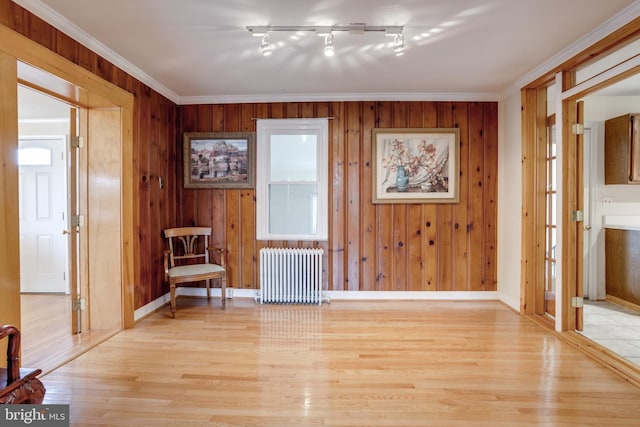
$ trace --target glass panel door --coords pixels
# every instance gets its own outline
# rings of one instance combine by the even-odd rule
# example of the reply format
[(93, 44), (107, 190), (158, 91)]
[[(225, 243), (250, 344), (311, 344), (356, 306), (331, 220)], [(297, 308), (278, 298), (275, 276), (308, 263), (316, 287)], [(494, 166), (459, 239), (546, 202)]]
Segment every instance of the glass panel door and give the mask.
[(545, 233), (545, 313), (555, 317), (556, 285), (556, 270), (557, 262), (556, 257), (557, 235), (557, 221), (556, 217), (557, 197), (557, 145), (555, 139), (555, 115), (550, 115), (547, 120), (546, 171), (546, 189), (545, 194), (546, 208)]

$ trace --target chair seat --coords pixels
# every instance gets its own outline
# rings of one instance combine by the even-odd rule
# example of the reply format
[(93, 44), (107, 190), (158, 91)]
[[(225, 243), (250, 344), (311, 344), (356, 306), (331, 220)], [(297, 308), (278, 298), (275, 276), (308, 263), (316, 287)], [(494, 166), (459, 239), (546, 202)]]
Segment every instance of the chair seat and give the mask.
[(193, 265), (183, 265), (170, 268), (168, 274), (169, 278), (176, 278), (186, 276), (195, 276), (218, 273), (224, 273), (225, 269), (221, 266), (216, 264), (195, 264)]

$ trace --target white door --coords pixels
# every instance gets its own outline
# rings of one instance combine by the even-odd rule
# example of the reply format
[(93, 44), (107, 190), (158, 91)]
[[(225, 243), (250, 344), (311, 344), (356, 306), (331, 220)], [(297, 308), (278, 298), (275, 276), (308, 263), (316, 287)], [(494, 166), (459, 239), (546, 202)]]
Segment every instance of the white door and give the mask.
[(19, 203), (20, 227), (21, 292), (32, 292), (69, 293), (68, 268), (67, 168), (66, 136), (21, 138), (19, 142)]

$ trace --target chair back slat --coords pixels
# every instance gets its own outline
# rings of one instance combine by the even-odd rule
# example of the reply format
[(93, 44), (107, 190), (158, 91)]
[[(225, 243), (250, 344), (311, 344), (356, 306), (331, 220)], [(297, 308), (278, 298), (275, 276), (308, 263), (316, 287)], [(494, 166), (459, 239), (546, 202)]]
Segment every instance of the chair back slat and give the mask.
[[(185, 263), (190, 260), (196, 260), (201, 259), (201, 262), (209, 263), (208, 239), (211, 234), (211, 227), (180, 227), (178, 228), (166, 229), (164, 233), (169, 243), (170, 257), (170, 266), (175, 268), (177, 260), (178, 264)], [(203, 244), (199, 244), (202, 240)]]

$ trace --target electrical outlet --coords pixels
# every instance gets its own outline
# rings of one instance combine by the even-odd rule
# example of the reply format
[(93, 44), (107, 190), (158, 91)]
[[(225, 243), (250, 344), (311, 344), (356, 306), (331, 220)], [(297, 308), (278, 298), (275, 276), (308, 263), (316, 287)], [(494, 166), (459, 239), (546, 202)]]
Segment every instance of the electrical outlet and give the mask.
[(603, 206), (607, 206), (612, 204), (612, 198), (608, 197), (604, 197), (602, 200), (602, 202)]

